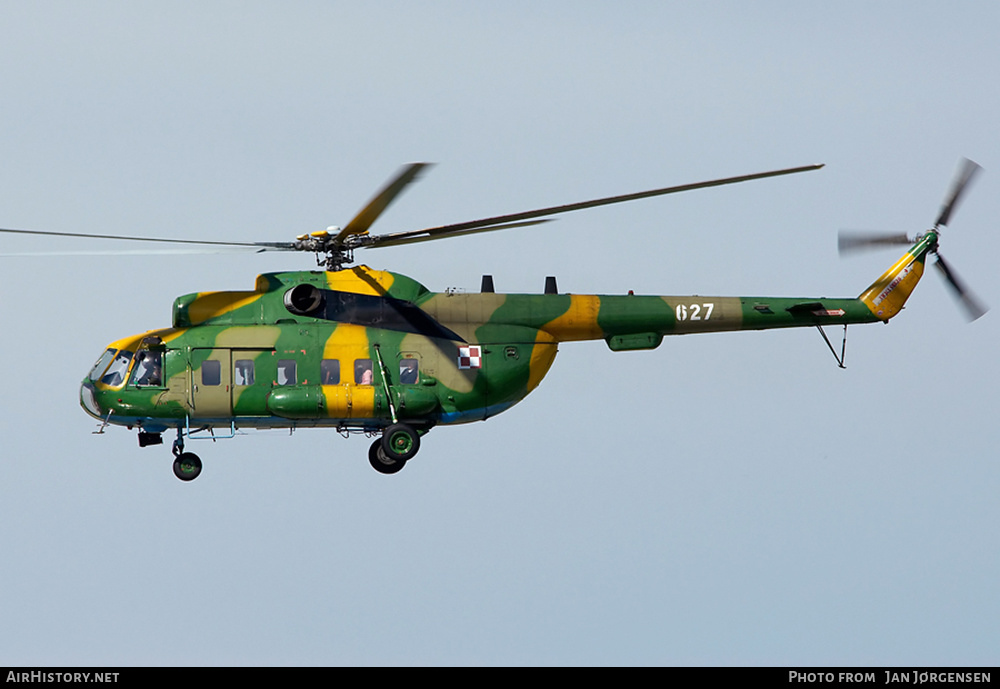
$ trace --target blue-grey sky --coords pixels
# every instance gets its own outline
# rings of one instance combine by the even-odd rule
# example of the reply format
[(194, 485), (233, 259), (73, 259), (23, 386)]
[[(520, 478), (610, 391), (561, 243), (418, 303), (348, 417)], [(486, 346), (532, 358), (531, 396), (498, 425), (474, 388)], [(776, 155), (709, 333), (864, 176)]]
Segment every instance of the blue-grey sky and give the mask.
[[(258, 272), (314, 267), (310, 255), (2, 258), (0, 450), (0, 664), (38, 664), (737, 664), (996, 665), (1000, 611), (997, 312), (968, 325), (936, 274), (928, 274), (898, 320), (850, 330), (843, 371), (814, 330), (670, 337), (655, 352), (611, 353), (602, 342), (564, 345), (543, 385), (518, 406), (484, 424), (434, 429), (404, 472), (385, 478), (367, 465), (367, 440), (321, 431), (265, 432), (188, 446), (205, 460), (204, 474), (190, 485), (173, 478), (169, 445), (139, 449), (134, 434), (115, 427), (102, 436), (78, 404), (78, 383), (109, 341), (169, 323), (173, 298), (194, 291), (250, 288)], [(390, 232), (767, 169), (825, 162), (822, 171), (570, 214), (543, 226), (359, 254), (371, 266), (408, 274), (433, 289), (478, 289), (481, 273), (493, 273), (498, 291), (540, 291), (548, 274), (569, 292), (854, 297), (898, 256), (897, 250), (841, 261), (835, 251), (840, 227), (917, 233), (932, 224), (960, 156), (985, 167), (943, 236), (942, 252), (985, 302), (999, 305), (998, 250), (1000, 8), (983, 2), (505, 2), (429, 2), (2, 3), (0, 57), (0, 227), (272, 242), (346, 222), (401, 163), (437, 162), (373, 228)], [(125, 248), (3, 236), (0, 252)]]

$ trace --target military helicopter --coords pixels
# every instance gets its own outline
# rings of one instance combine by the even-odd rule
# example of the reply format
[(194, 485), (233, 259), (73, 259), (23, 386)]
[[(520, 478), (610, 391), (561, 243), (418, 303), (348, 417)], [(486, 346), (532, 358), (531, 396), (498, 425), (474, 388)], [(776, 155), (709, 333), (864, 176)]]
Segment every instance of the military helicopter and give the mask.
[[(255, 251), (302, 251), (315, 253), (319, 270), (261, 274), (252, 290), (189, 293), (174, 300), (171, 326), (123, 338), (109, 344), (81, 383), (80, 402), (85, 411), (100, 422), (98, 434), (111, 424), (137, 430), (139, 447), (163, 444), (163, 433), (175, 432), (173, 472), (180, 480), (191, 481), (203, 471), (200, 457), (186, 450), (186, 440), (232, 438), (242, 429), (321, 427), (373, 437), (368, 454), (371, 466), (383, 474), (396, 474), (419, 452), (422, 437), (434, 427), (485, 420), (514, 406), (541, 383), (563, 342), (603, 339), (613, 352), (655, 349), (666, 335), (816, 326), (840, 367), (844, 366), (847, 325), (887, 321), (899, 313), (922, 275), (930, 254), (974, 320), (986, 312), (937, 252), (942, 229), (979, 166), (965, 160), (933, 227), (918, 236), (854, 234), (841, 237), (841, 251), (897, 244), (910, 246), (904, 255), (855, 298), (818, 298), (586, 295), (559, 293), (554, 277), (547, 278), (543, 294), (496, 294), (491, 276), (483, 276), (480, 293), (434, 292), (407, 276), (354, 264), (354, 251), (547, 223), (556, 214), (674, 193), (817, 170), (823, 165), (810, 165), (670, 187), (411, 231), (373, 236), (368, 229), (396, 197), (428, 166), (424, 162), (404, 166), (346, 226), (299, 236), (292, 242), (228, 242), (6, 229), (0, 232), (249, 248)], [(843, 325), (844, 338), (839, 354), (822, 328)]]

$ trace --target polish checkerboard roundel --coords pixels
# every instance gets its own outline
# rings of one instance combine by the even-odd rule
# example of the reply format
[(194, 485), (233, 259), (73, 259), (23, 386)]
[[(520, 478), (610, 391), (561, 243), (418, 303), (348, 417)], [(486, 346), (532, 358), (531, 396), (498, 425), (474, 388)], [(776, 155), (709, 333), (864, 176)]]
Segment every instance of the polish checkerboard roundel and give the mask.
[(482, 355), (480, 346), (461, 346), (458, 352), (458, 369), (480, 369), (482, 366)]

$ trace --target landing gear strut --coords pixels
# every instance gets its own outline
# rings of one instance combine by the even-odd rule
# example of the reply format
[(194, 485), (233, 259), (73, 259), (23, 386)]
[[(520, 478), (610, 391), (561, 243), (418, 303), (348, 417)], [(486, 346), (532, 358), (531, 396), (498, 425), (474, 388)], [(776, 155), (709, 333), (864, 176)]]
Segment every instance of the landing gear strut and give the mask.
[(183, 481), (191, 481), (198, 477), (202, 469), (202, 463), (200, 459), (196, 454), (183, 451), (184, 445), (182, 431), (178, 428), (178, 436), (173, 445), (172, 451), (175, 457), (173, 464), (173, 471), (176, 477)]

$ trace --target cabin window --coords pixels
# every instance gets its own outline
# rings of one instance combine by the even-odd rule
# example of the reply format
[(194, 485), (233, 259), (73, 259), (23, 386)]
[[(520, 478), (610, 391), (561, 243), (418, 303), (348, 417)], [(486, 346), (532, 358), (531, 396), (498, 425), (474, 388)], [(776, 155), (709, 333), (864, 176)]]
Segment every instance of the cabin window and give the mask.
[(321, 362), (320, 372), (322, 385), (336, 385), (340, 383), (340, 364), (339, 360), (333, 359), (323, 359)]
[(399, 379), (401, 384), (414, 384), (418, 382), (418, 369), (419, 365), (417, 359), (410, 358), (400, 360), (399, 365)]
[(119, 386), (124, 382), (127, 371), (133, 355), (132, 351), (122, 350), (115, 357), (107, 371), (101, 379), (101, 383), (111, 386)]
[(373, 368), (371, 359), (357, 359), (355, 362), (355, 383), (361, 385), (371, 385), (373, 382)]
[(234, 386), (249, 386), (254, 384), (254, 361), (251, 359), (241, 359), (234, 362)]
[(221, 384), (221, 362), (217, 360), (205, 360), (201, 366), (201, 372), (202, 384), (206, 386), (217, 386)]
[(285, 360), (279, 360), (277, 366), (277, 385), (296, 385), (296, 360)]
[(101, 375), (111, 362), (117, 350), (109, 348), (102, 355), (92, 368), (88, 376), (89, 380), (95, 382), (100, 379)]
[(133, 370), (132, 381), (135, 386), (150, 386), (159, 387), (163, 385), (162, 364), (162, 352), (156, 351), (140, 351), (136, 356), (136, 362)]

